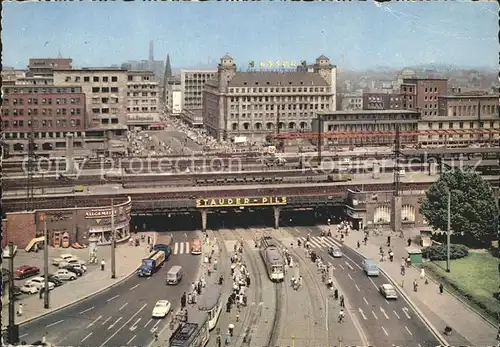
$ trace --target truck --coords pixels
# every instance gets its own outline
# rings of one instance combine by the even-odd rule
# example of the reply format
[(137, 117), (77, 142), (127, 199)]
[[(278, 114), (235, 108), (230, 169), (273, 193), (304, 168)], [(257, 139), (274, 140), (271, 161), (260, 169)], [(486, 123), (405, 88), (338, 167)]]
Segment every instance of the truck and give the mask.
[(172, 248), (173, 238), (171, 235), (167, 235), (163, 233), (164, 234), (157, 234), (156, 240), (154, 245), (153, 248), (154, 251), (163, 251), (165, 254), (165, 259), (168, 260), (172, 252)]
[(164, 264), (165, 260), (165, 253), (159, 250), (152, 253), (149, 257), (142, 260), (142, 264), (138, 270), (138, 276), (143, 277), (148, 277), (152, 275)]

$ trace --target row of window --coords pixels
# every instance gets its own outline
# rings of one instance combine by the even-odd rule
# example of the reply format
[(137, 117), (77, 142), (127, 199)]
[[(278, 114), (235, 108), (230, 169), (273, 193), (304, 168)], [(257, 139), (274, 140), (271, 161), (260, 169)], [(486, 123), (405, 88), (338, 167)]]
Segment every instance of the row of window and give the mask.
[[(53, 104), (54, 99), (54, 104), (58, 105), (71, 104), (80, 104), (82, 98), (72, 98), (68, 99), (64, 98), (28, 98), (26, 101), (28, 105), (48, 104), (49, 105)], [(12, 105), (24, 105), (24, 99), (20, 98), (13, 98), (12, 101)], [(4, 98), (3, 103), (5, 105), (10, 105), (10, 98)]]
[[(140, 96), (147, 97), (149, 94), (152, 97), (156, 97), (157, 95), (157, 93), (156, 92), (152, 92), (148, 93), (149, 92), (145, 92), (139, 93), (141, 92), (136, 92), (130, 93), (132, 92), (127, 92), (127, 96), (131, 96), (136, 97)], [(140, 94), (142, 95), (139, 95)]]
[(117, 87), (101, 87), (103, 88), (97, 87), (92, 87), (92, 93), (100, 93), (98, 92), (105, 93), (109, 93), (109, 92), (113, 93), (117, 93), (119, 92), (119, 88)]
[(438, 100), (438, 96), (437, 95), (431, 96), (433, 95), (429, 96), (425, 95), (427, 96), (424, 96), (424, 101), (429, 101), (427, 100), (431, 101), (433, 100), (437, 101)]
[(153, 76), (137, 76), (129, 75), (128, 77), (128, 81), (149, 81), (153, 79)]
[(158, 85), (150, 84), (144, 84), (142, 85), (128, 85), (128, 89), (157, 89), (158, 87)]
[(92, 108), (92, 113), (95, 114), (117, 114), (119, 113), (119, 109), (117, 108)]
[(157, 108), (155, 107), (140, 107), (142, 108), (136, 107), (127, 107), (127, 111), (129, 112), (133, 111), (134, 112), (140, 112), (138, 111), (145, 112), (149, 111), (156, 112), (157, 110)]
[(82, 125), (82, 121), (79, 118), (74, 120), (55, 120), (57, 121), (49, 120), (34, 120), (33, 123), (29, 120), (28, 121), (20, 120), (12, 120), (14, 121), (4, 120), (2, 123), (4, 128), (10, 128), (8, 127), (17, 128), (32, 127), (36, 128), (40, 127), (49, 127), (47, 128), (53, 127), (53, 123), (57, 127), (63, 128), (70, 127), (79, 127)]
[[(273, 88), (273, 87), (265, 88), (229, 88), (229, 93), (240, 93), (240, 89), (242, 93), (268, 93), (266, 92), (275, 93), (296, 93), (319, 92), (330, 92), (330, 87), (286, 87), (288, 88), (279, 87)], [(266, 82), (268, 86), (271, 82)], [(293, 84), (290, 81), (289, 84)], [(257, 84), (259, 82), (254, 82)], [(301, 84), (303, 83), (301, 80)], [(246, 86), (246, 82), (245, 83)]]
[(404, 114), (366, 114), (362, 115), (358, 114), (350, 115), (329, 115), (322, 117), (326, 121), (371, 121), (369, 122), (378, 121), (383, 121), (406, 120), (413, 120), (417, 122), (419, 118), (418, 114), (408, 114), (402, 113)]
[[(461, 115), (469, 114), (470, 115), (472, 114), (477, 115), (478, 108), (477, 105), (470, 105), (464, 106), (466, 105), (462, 106), (452, 106), (448, 108), (454, 116)], [(499, 113), (500, 111), (500, 106), (498, 105), (481, 105), (479, 109), (481, 113), (482, 114), (486, 114)]]
[[(469, 122), (469, 129), (474, 129), (476, 124), (479, 126), (475, 128), (484, 128), (485, 124), (485, 122), (481, 121), (477, 122)], [(454, 129), (456, 123), (452, 122), (448, 122), (448, 128), (445, 129)], [(438, 129), (444, 129), (443, 126), (444, 122), (439, 122), (438, 124), (437, 122)], [(458, 128), (460, 129), (464, 129), (464, 122), (459, 122), (458, 124)], [(428, 129), (433, 129), (433, 127), (436, 123), (429, 122), (428, 125)], [(493, 128), (495, 124), (492, 120), (489, 123), (489, 128)]]
[(76, 88), (72, 87), (55, 87), (33, 88), (10, 87), (9, 87), (5, 87), (3, 90), (4, 94), (14, 93), (27, 94), (38, 93), (42, 94), (53, 93), (70, 93), (81, 92), (81, 88), (80, 87)]
[(116, 104), (119, 102), (119, 98), (117, 97), (112, 96), (110, 97), (102, 97), (104, 98), (98, 97), (92, 97), (92, 104), (112, 104)]
[[(116, 76), (111, 76), (111, 78), (107, 76), (103, 76), (101, 77), (97, 76), (93, 76), (92, 78), (92, 82), (118, 82), (118, 77)], [(91, 82), (91, 77), (87, 76), (83, 76), (83, 82)], [(81, 82), (81, 76), (74, 76), (74, 82)], [(65, 78), (65, 82), (72, 82), (72, 76), (66, 76)]]
[[(297, 110), (295, 109), (304, 110), (319, 110), (317, 109), (325, 110), (329, 110), (329, 104), (283, 104), (281, 105), (276, 105), (276, 110)], [(241, 105), (241, 110), (275, 110), (275, 105), (252, 104), (254, 105)], [(236, 110), (240, 109), (239, 105), (231, 105), (230, 108), (232, 110)]]
[[(44, 116), (51, 116), (55, 113), (57, 115), (61, 115), (63, 116), (68, 115), (75, 116), (83, 114), (83, 110), (79, 108), (59, 108), (55, 109), (49, 108), (44, 108), (42, 109), (28, 109), (26, 113), (29, 117), (30, 115), (36, 116), (40, 114)], [(21, 117), (25, 115), (24, 109), (15, 109), (11, 110), (7, 109), (2, 109), (2, 116), (12, 116), (16, 117), (19, 116)]]
[[(49, 129), (44, 132), (34, 132), (35, 139), (46, 138), (65, 138), (67, 134), (72, 133), (77, 139), (83, 136), (84, 132), (77, 131), (75, 132), (60, 132), (58, 131), (54, 132)], [(2, 132), (2, 138), (11, 139), (25, 139), (29, 138), (29, 132)]]
[(261, 97), (250, 97), (246, 96), (240, 97), (231, 97), (231, 102), (235, 102), (239, 103), (244, 102), (250, 102), (254, 103), (259, 102), (275, 102), (279, 103), (298, 102), (314, 102), (327, 101), (331, 98), (327, 96), (307, 96), (299, 95), (301, 96), (279, 97), (275, 96), (267, 97), (269, 96)]
[[(233, 131), (239, 130), (241, 129), (245, 130), (249, 130), (252, 128), (250, 123), (244, 122), (246, 123), (241, 124), (241, 126), (237, 123), (233, 123), (231, 127)], [(297, 123), (293, 122), (287, 123), (289, 124), (282, 123), (280, 122), (278, 126), (279, 129), (285, 129), (285, 127), (289, 129), (296, 129), (297, 127)], [(253, 129), (256, 130), (262, 130), (264, 129), (264, 125), (261, 123), (254, 123), (253, 125)], [(275, 129), (275, 124), (273, 123), (266, 123), (265, 125), (265, 130), (270, 130)], [(300, 129), (304, 129), (308, 128), (308, 124), (305, 122), (300, 122), (298, 126)]]
[(146, 100), (148, 99), (144, 99), (142, 100), (128, 100), (128, 105), (139, 105), (140, 103), (143, 104), (157, 104), (157, 99), (152, 99)]
[(424, 108), (427, 109), (434, 109), (432, 108), (436, 109), (438, 108), (438, 104), (436, 103), (432, 104), (424, 104)]
[[(396, 130), (396, 123), (379, 123), (375, 124), (371, 123), (372, 124), (340, 124), (342, 125), (334, 124), (327, 124), (327, 131), (344, 132), (348, 132), (371, 131), (379, 131), (383, 132)], [(402, 123), (399, 128), (403, 131), (411, 131), (417, 129), (417, 123)]]
[(437, 87), (431, 88), (433, 87), (428, 87), (424, 89), (424, 92), (427, 93), (436, 93), (438, 92), (438, 88)]
[[(278, 115), (271, 113), (240, 113), (242, 114), (235, 113), (231, 113), (230, 116), (231, 119), (235, 119), (256, 118), (271, 118), (275, 119)], [(280, 113), (280, 118), (294, 118), (301, 117), (299, 118), (307, 117), (311, 117), (316, 116), (314, 112), (289, 112), (281, 114)]]

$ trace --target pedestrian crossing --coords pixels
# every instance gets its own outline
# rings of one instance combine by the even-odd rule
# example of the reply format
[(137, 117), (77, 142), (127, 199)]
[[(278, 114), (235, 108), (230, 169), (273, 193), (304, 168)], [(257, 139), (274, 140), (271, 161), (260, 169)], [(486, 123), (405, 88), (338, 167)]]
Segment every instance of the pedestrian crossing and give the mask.
[[(331, 237), (311, 236), (309, 242), (311, 246), (311, 248), (320, 248), (337, 247), (341, 247), (341, 244), (337, 241)], [(303, 245), (307, 240), (307, 237), (299, 237), (296, 239), (300, 240)]]
[(190, 253), (190, 243), (186, 241), (187, 242), (175, 242), (173, 249), (173, 255), (188, 254)]

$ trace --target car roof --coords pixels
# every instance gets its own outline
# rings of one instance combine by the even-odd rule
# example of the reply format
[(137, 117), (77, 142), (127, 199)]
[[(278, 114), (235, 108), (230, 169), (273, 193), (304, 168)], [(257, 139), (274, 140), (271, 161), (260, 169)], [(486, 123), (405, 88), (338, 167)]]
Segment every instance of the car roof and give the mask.
[(35, 266), (27, 265), (23, 265), (19, 267), (18, 270), (22, 270), (32, 268)]
[(390, 284), (384, 284), (381, 286), (385, 289), (394, 289), (394, 286)]
[(167, 304), (170, 302), (167, 300), (158, 300), (156, 304), (157, 305), (162, 305)]
[(39, 276), (29, 279), (32, 281), (34, 280), (39, 281), (43, 281), (44, 279), (43, 277)]

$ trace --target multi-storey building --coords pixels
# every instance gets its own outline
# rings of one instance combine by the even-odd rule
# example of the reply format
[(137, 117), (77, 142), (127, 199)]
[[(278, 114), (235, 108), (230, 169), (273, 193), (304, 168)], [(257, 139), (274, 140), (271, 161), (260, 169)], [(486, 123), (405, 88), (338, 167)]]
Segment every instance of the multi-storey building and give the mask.
[(127, 79), (127, 125), (130, 127), (138, 127), (147, 128), (152, 124), (159, 121), (159, 84), (153, 72), (151, 71), (129, 71)]
[(371, 92), (367, 93), (363, 93), (363, 109), (368, 110), (398, 110), (403, 109), (403, 99), (400, 94), (390, 93), (378, 93)]
[[(438, 112), (435, 114), (425, 114), (425, 110), (419, 125), (419, 130), (440, 130), (446, 132), (442, 134), (419, 135), (419, 141), (421, 145), (426, 146), (446, 145), (451, 147), (456, 146), (466, 146), (474, 144), (498, 144), (499, 135), (492, 132), (490, 134), (488, 130), (500, 129), (500, 109), (498, 96), (492, 95), (455, 95), (449, 96), (438, 97)], [(471, 129), (476, 131), (484, 129), (485, 133), (466, 133)]]
[(359, 110), (363, 109), (363, 96), (359, 94), (347, 94), (342, 97), (341, 104), (341, 109), (345, 111), (352, 110)]
[(10, 68), (3, 68), (1, 72), (2, 82), (2, 86), (13, 85), (17, 83), (19, 79), (21, 79), (25, 77), (25, 71), (21, 70), (17, 70)]
[(172, 77), (166, 81), (165, 86), (165, 104), (167, 109), (167, 113), (171, 116), (180, 116), (183, 111), (182, 107), (183, 99), (183, 93), (180, 79)]
[(183, 93), (183, 101), (182, 106), (183, 110), (186, 109), (202, 109), (202, 101), (204, 88), (207, 81), (213, 78), (217, 73), (217, 69), (208, 70), (181, 70), (181, 89)]
[(85, 94), (86, 114), (86, 142), (87, 148), (98, 153), (108, 153), (114, 155), (126, 154), (127, 113), (127, 94), (128, 70), (117, 68), (84, 68), (80, 69), (54, 69), (54, 84), (59, 86), (80, 85)]
[(52, 77), (54, 69), (72, 69), (72, 59), (59, 57), (57, 58), (33, 58), (29, 59), (29, 62), (27, 76), (39, 76)]
[[(407, 110), (360, 110), (356, 111), (322, 111), (317, 113), (317, 117), (321, 119), (322, 132), (333, 132), (339, 134), (339, 138), (330, 140), (334, 145), (347, 146), (362, 146), (389, 145), (394, 143), (394, 136), (384, 136), (377, 134), (373, 137), (374, 132), (396, 132), (396, 124), (399, 125), (401, 132), (416, 132), (420, 116), (419, 112)], [(410, 135), (408, 136), (401, 136), (402, 143), (417, 143), (417, 135)], [(318, 118), (313, 120), (313, 131), (318, 132)]]
[(48, 154), (55, 150), (65, 150), (66, 136), (69, 133), (73, 134), (75, 149), (83, 149), (85, 132), (85, 95), (80, 86), (29, 86), (17, 85), (3, 87), (4, 96), (2, 108), (2, 137), (9, 148), (9, 153), (13, 155), (25, 154), (28, 149), (29, 137), (33, 136), (35, 148), (38, 154)]
[(412, 78), (410, 79), (404, 79), (400, 87), (400, 91), (402, 99), (402, 108), (405, 109), (421, 111), (423, 116), (428, 115), (430, 116), (438, 114), (438, 97), (447, 95), (447, 79), (429, 78), (422, 79), (418, 78)]
[(227, 55), (221, 59), (216, 78), (207, 82), (203, 98), (203, 122), (208, 134), (218, 139), (232, 139), (245, 137), (247, 141), (257, 142), (265, 140), (266, 136), (275, 132), (279, 129), (286, 131), (306, 131), (311, 129), (311, 123), (317, 112), (323, 110), (336, 110), (336, 66), (330, 64), (329, 59), (323, 55), (319, 57), (313, 67), (312, 72), (306, 71), (280, 72), (237, 72), (233, 59)]

